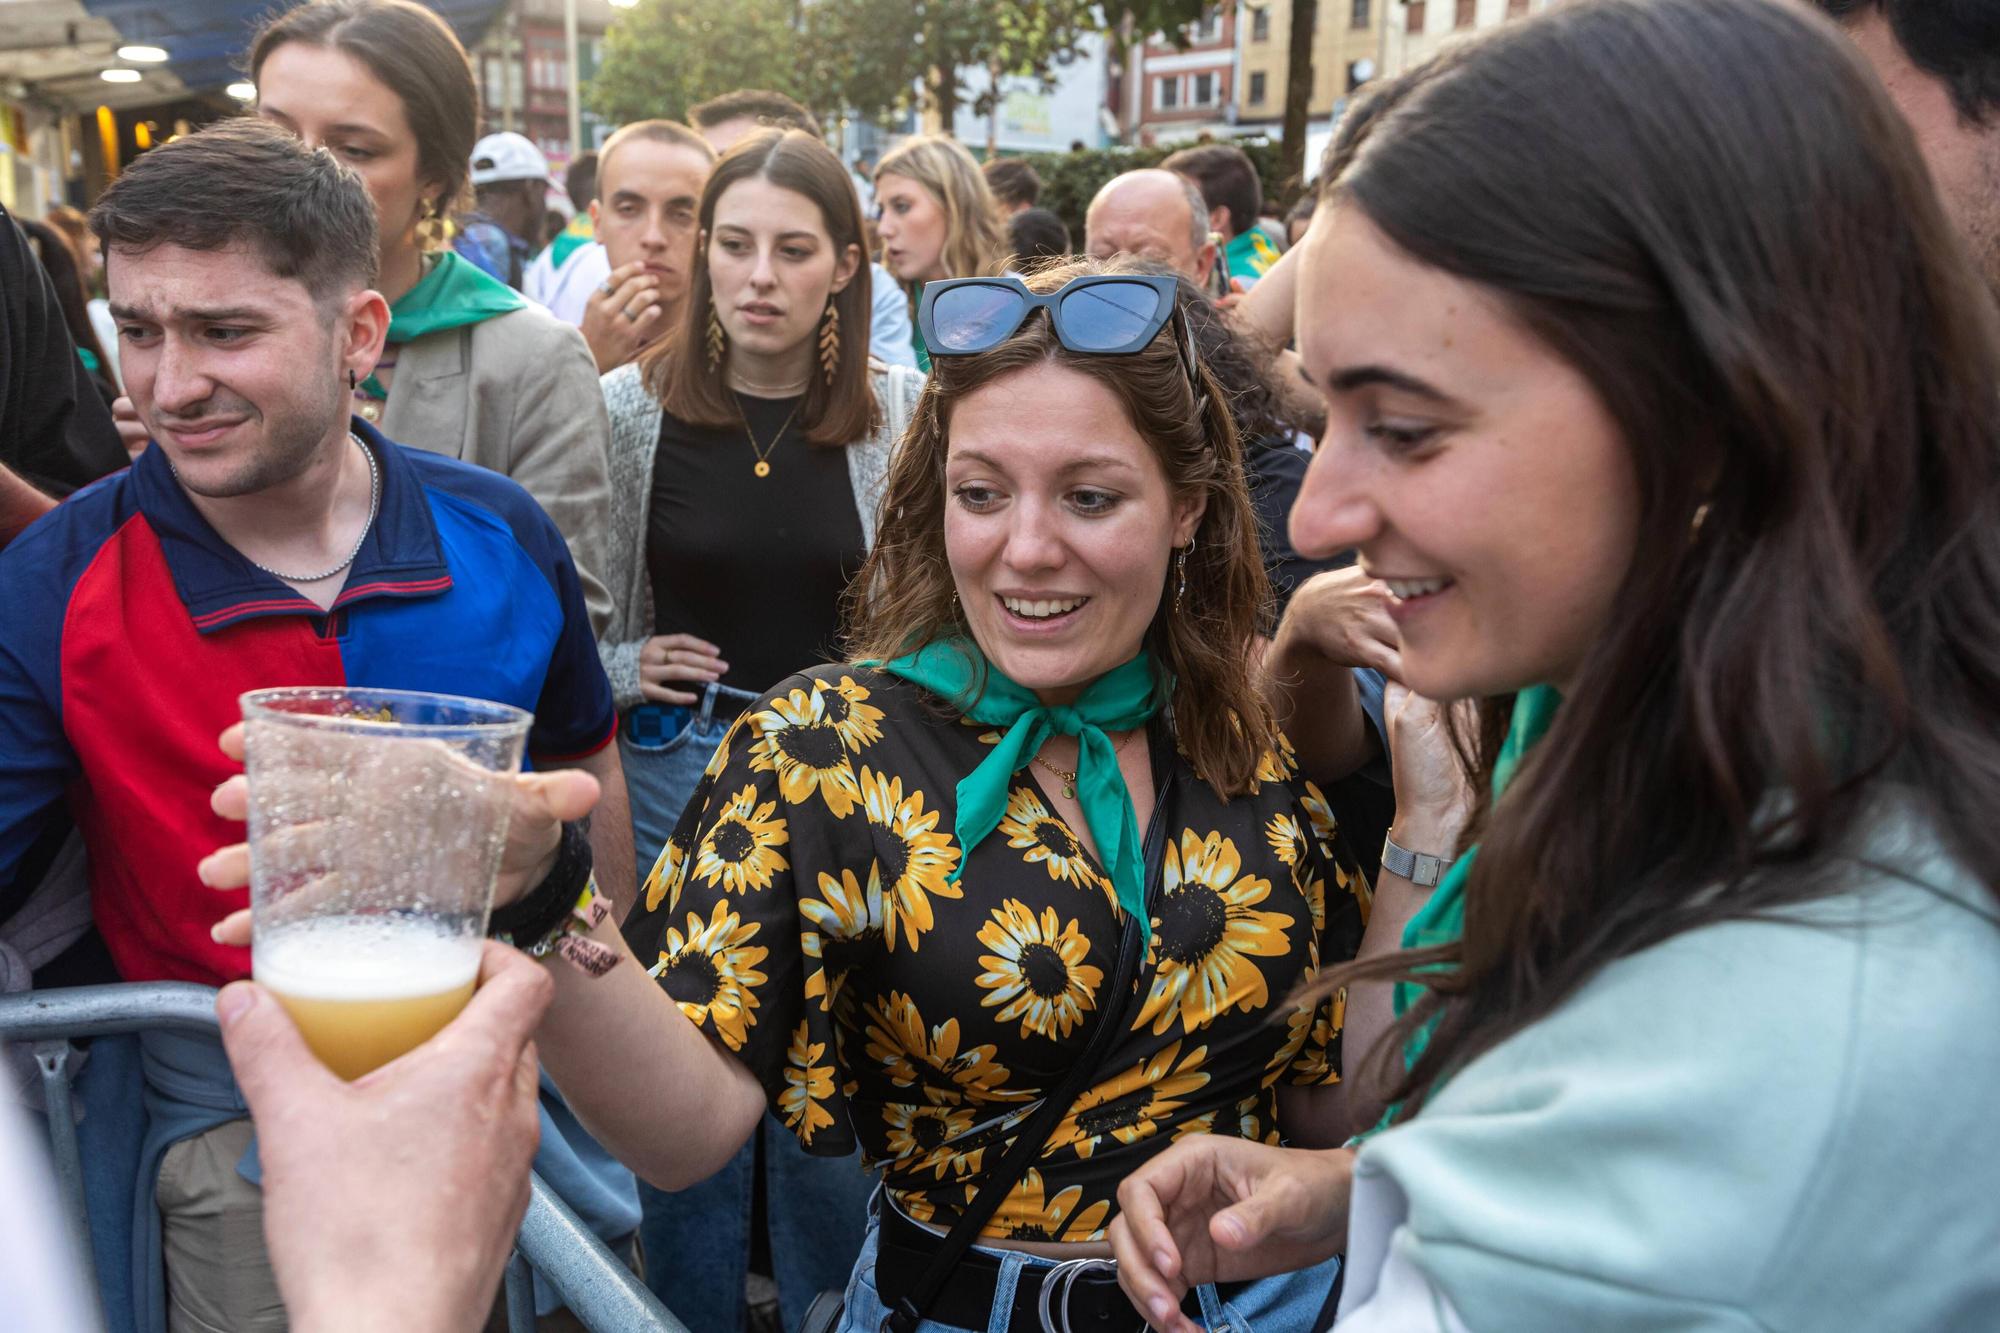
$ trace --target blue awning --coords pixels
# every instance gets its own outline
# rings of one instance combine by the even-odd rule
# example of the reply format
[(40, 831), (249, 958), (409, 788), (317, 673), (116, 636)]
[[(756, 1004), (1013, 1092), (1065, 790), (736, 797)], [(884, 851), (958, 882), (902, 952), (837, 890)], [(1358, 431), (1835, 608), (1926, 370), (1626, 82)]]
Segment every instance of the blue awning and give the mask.
[[(242, 78), (241, 63), (251, 34), (263, 17), (277, 8), (268, 0), (81, 0), (86, 13), (115, 27), (122, 41), (157, 46), (169, 52), (165, 67), (188, 91), (201, 92), (221, 88)], [(478, 43), (506, 0), (425, 0), (425, 5), (445, 18), (468, 49)]]

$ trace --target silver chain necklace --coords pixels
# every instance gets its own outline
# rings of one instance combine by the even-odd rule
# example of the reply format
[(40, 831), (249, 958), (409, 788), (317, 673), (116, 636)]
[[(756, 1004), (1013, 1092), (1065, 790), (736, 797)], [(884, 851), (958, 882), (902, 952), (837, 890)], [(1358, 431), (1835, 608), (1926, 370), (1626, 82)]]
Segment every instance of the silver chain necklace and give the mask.
[(349, 438), (363, 453), (368, 463), (370, 472), (371, 494), (368, 518), (353, 546), (341, 561), (322, 572), (303, 576), (283, 573), (246, 556), (250, 563), (259, 570), (288, 583), (312, 583), (322, 581), (346, 570), (355, 561), (379, 511), (380, 487), (379, 469), (372, 451), (351, 432)]

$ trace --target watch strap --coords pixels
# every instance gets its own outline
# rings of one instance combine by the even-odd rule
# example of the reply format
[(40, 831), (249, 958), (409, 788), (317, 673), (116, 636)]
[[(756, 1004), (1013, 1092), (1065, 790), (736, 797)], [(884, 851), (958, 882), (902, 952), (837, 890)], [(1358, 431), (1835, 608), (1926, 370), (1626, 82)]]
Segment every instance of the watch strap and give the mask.
[(1435, 888), (1452, 863), (1453, 858), (1412, 851), (1399, 845), (1390, 837), (1385, 835), (1381, 858), (1382, 869), (1408, 880), (1418, 888)]

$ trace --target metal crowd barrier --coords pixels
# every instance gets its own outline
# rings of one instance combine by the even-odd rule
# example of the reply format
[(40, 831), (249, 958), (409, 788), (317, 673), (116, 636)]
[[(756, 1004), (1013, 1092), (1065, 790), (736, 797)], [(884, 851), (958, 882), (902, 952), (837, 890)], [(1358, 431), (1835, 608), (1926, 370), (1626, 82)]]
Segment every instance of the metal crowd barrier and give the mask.
[[(71, 1038), (128, 1033), (153, 1028), (215, 1033), (214, 989), (189, 983), (152, 983), (82, 987), (0, 996), (0, 1043), (29, 1042), (40, 1074), (60, 1195), (82, 1254), (90, 1254), (85, 1198), (72, 1103), (70, 1072)], [(689, 1333), (686, 1329), (538, 1177), (531, 1177), (531, 1198), (504, 1276), (509, 1333), (535, 1333), (531, 1270), (552, 1284), (566, 1305), (591, 1333)]]

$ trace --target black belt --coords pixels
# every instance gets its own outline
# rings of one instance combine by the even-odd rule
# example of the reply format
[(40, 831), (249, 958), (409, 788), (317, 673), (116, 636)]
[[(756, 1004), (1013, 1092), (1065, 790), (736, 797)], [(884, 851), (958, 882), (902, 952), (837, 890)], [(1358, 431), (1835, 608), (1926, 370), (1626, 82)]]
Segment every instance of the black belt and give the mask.
[[(1068, 1333), (1142, 1333), (1147, 1324), (1122, 1291), (1107, 1260), (1104, 1266), (1062, 1272), (1039, 1265), (1022, 1270), (1007, 1328), (1024, 1333), (1040, 1333), (1045, 1282), (1053, 1326)], [(874, 1281), (883, 1304), (893, 1308), (925, 1270), (943, 1238), (905, 1217), (884, 1197), (881, 1208)], [(985, 1330), (990, 1323), (1002, 1266), (1000, 1258), (968, 1248), (926, 1314), (926, 1319), (966, 1329)], [(1199, 1323), (1201, 1318), (1197, 1294), (1190, 1290), (1182, 1310)], [(1246, 1283), (1218, 1284), (1218, 1294), (1226, 1301)]]

